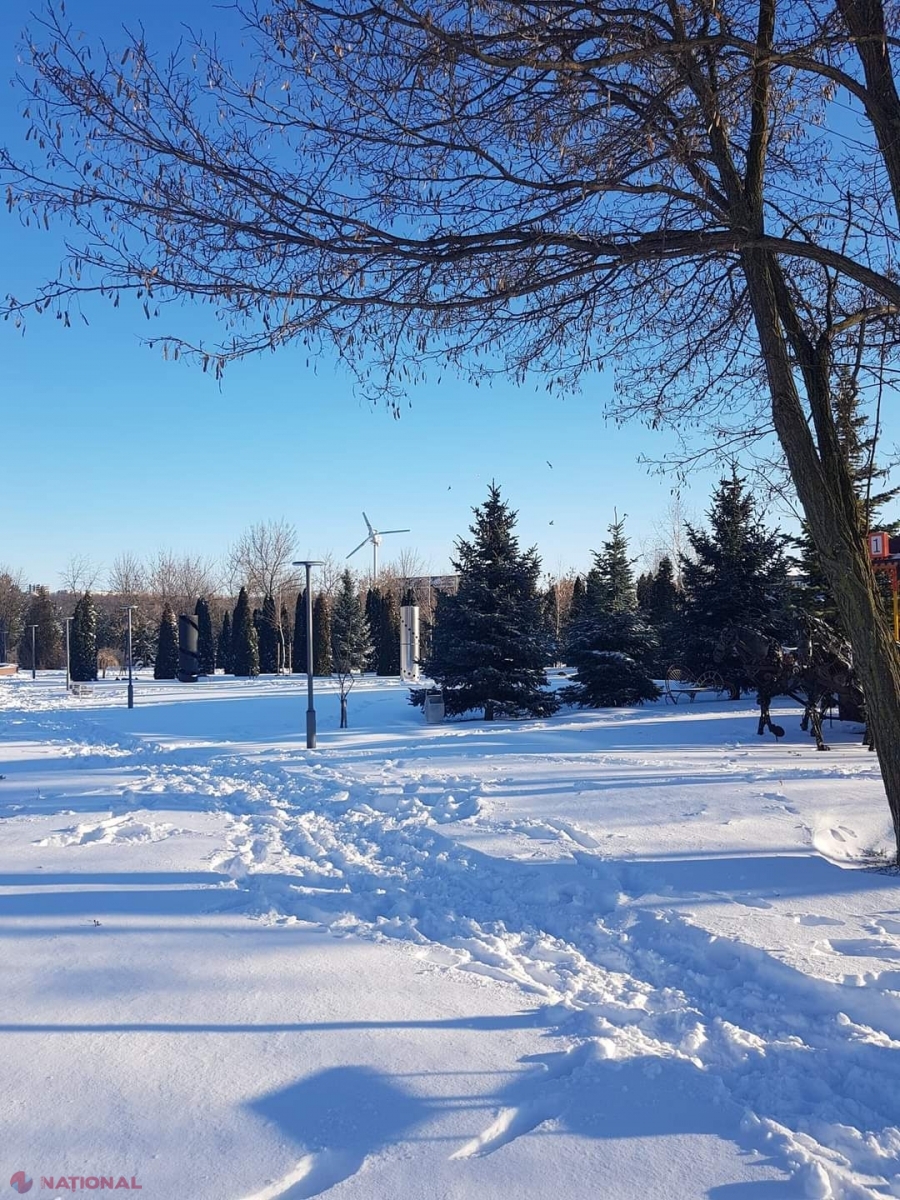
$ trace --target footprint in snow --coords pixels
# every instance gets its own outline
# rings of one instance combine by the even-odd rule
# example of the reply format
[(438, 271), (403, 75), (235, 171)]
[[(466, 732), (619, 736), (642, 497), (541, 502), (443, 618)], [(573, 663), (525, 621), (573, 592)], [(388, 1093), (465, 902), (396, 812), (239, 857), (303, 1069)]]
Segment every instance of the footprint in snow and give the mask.
[(364, 1156), (347, 1150), (334, 1150), (324, 1149), (304, 1156), (293, 1170), (279, 1180), (266, 1185), (263, 1189), (243, 1198), (243, 1200), (304, 1200), (319, 1195), (347, 1179), (359, 1170), (364, 1160)]

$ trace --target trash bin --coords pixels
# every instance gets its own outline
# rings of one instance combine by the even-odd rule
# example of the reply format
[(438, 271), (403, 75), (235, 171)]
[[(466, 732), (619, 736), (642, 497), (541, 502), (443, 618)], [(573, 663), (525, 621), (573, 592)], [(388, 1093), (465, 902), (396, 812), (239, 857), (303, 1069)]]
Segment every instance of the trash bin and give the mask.
[(445, 707), (442, 692), (439, 690), (431, 690), (426, 693), (423, 709), (426, 723), (439, 723), (443, 721), (445, 714)]

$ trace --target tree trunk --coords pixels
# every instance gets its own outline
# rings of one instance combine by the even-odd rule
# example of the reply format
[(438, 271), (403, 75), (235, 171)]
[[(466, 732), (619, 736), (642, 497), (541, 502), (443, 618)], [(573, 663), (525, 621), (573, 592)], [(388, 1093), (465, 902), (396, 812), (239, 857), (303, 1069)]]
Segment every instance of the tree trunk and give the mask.
[(348, 727), (348, 721), (347, 712), (348, 708), (346, 696), (341, 695), (340, 700), (340, 728), (343, 729)]
[(818, 450), (801, 404), (786, 340), (791, 331), (786, 331), (779, 311), (777, 263), (763, 252), (749, 251), (743, 255), (744, 270), (771, 391), (773, 420), (825, 574), (833, 591), (837, 607), (853, 648), (854, 664), (865, 694), (868, 720), (874, 737), (894, 830), (896, 852), (900, 862), (900, 660), (880, 604), (875, 579), (854, 501), (849, 469), (836, 442), (825, 427), (824, 412), (830, 408), (828, 371), (816, 369), (815, 362), (800, 362), (818, 436)]

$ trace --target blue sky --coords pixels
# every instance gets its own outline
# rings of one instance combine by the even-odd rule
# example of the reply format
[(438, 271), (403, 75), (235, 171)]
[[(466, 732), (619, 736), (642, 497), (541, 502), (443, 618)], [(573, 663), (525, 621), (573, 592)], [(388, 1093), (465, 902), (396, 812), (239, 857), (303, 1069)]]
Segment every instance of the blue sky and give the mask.
[[(393, 548), (414, 547), (433, 571), (446, 570), (454, 538), (468, 527), (471, 507), (483, 500), (488, 482), (495, 478), (519, 514), (522, 542), (538, 544), (546, 570), (568, 565), (583, 569), (602, 540), (614, 508), (626, 513), (634, 550), (653, 540), (669, 500), (672, 481), (651, 477), (636, 461), (639, 453), (661, 458), (670, 443), (637, 426), (619, 430), (602, 417), (614, 372), (586, 379), (582, 395), (549, 399), (540, 384), (477, 389), (446, 375), (440, 386), (418, 389), (400, 421), (356, 398), (350, 378), (326, 354), (307, 370), (305, 353), (288, 352), (231, 366), (221, 387), (194, 367), (168, 362), (140, 343), (148, 334), (166, 332), (191, 314), (171, 309), (156, 326), (147, 324), (137, 301), (113, 311), (102, 301), (85, 309), (91, 325), (75, 322), (69, 331), (49, 315), (30, 318), (25, 336), (0, 323), (0, 410), (3, 414), (0, 561), (54, 587), (69, 557), (83, 553), (107, 567), (121, 550), (144, 556), (162, 548), (221, 556), (246, 524), (282, 516), (297, 525), (300, 553), (348, 553), (364, 536), (361, 509), (383, 527), (410, 526), (412, 534), (392, 539)], [(0, 290), (24, 295), (55, 268), (59, 234), (23, 230), (4, 210), (0, 214)], [(115, 41), (118, 24), (145, 22), (149, 41), (171, 39), (185, 6), (172, 0), (110, 4), (106, 0), (69, 0), (70, 19)], [(5, 0), (0, 9), (0, 81), (14, 75), (17, 38), (34, 0)], [(16, 91), (0, 88), (0, 141), (18, 147), (24, 129)], [(687, 508), (698, 516), (706, 506), (712, 478), (699, 476), (686, 495)], [(189, 12), (196, 27), (211, 27), (210, 0), (195, 0)]]

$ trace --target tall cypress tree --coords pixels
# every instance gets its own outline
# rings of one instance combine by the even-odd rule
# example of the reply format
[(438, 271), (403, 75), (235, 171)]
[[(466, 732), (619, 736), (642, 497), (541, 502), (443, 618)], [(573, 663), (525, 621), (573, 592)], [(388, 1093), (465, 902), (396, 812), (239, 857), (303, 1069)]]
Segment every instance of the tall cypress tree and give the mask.
[(292, 628), (286, 604), (282, 604), (280, 614), (279, 647), (279, 670), (287, 670), (288, 664), (292, 664), (293, 641)]
[(267, 594), (264, 598), (263, 607), (259, 614), (257, 627), (258, 633), (259, 667), (261, 674), (272, 674), (277, 673), (279, 664), (279, 641), (277, 611), (274, 596)]
[[(30, 669), (33, 665), (37, 669), (57, 669), (64, 665), (64, 652), (58, 612), (45, 586), (40, 586), (31, 594), (21, 631), (17, 656), (19, 664)], [(36, 626), (34, 633), (34, 663), (32, 663), (32, 626)]]
[(748, 685), (737, 661), (716, 663), (716, 646), (725, 628), (742, 624), (783, 640), (793, 629), (791, 605), (793, 597), (788, 578), (784, 547), (787, 540), (782, 534), (766, 529), (758, 515), (754, 498), (745, 481), (735, 472), (720, 480), (708, 512), (709, 531), (687, 526), (687, 536), (695, 558), (682, 560), (682, 577), (684, 593), (684, 663), (695, 676), (717, 667), (734, 683)]
[(170, 604), (166, 602), (163, 609), (158, 632), (156, 656), (154, 666), (154, 678), (160, 680), (176, 679), (178, 670), (178, 636), (175, 616)]
[(97, 614), (90, 592), (85, 592), (76, 605), (70, 631), (70, 676), (73, 681), (91, 681), (97, 679)]
[(295, 606), (294, 633), (293, 638), (293, 672), (306, 674), (307, 668), (307, 633), (306, 610), (306, 592), (304, 588), (297, 595)]
[[(514, 532), (517, 514), (502, 500), (498, 486), (491, 484), (486, 502), (475, 509), (471, 541), (458, 539), (454, 567), (460, 578), (456, 595), (439, 593), (434, 618), (431, 652), (424, 663), (424, 672), (443, 688), (445, 709), (450, 715), (481, 709), (487, 721), (497, 716), (547, 715), (558, 707), (554, 696), (545, 689), (550, 646), (537, 587), (541, 565), (534, 547), (522, 553)], [(414, 703), (424, 703), (424, 691), (416, 691), (412, 697)]]
[(400, 621), (399, 610), (393, 594), (389, 592), (382, 597), (379, 614), (379, 624), (376, 637), (376, 673), (380, 676), (397, 676), (400, 672)]
[(562, 699), (583, 707), (610, 707), (638, 704), (658, 697), (659, 692), (648, 672), (656, 640), (639, 610), (623, 520), (616, 518), (609, 528), (609, 538), (595, 554), (580, 618), (571, 630), (569, 662), (578, 668), (572, 686), (563, 690)]
[(209, 604), (206, 599), (201, 597), (197, 601), (195, 607), (195, 614), (198, 619), (198, 653), (200, 673), (206, 675), (214, 675), (216, 664), (216, 650)]
[(259, 661), (257, 635), (253, 621), (246, 589), (241, 587), (232, 622), (232, 652), (233, 658), (232, 669), (235, 676), (244, 677), (252, 677), (259, 674)]
[(232, 620), (231, 615), (227, 610), (224, 615), (218, 641), (218, 661), (225, 673), (230, 674), (233, 670), (232, 631)]
[(322, 592), (316, 596), (313, 608), (313, 668), (315, 676), (328, 676), (332, 675), (331, 620), (330, 608), (327, 598)]

